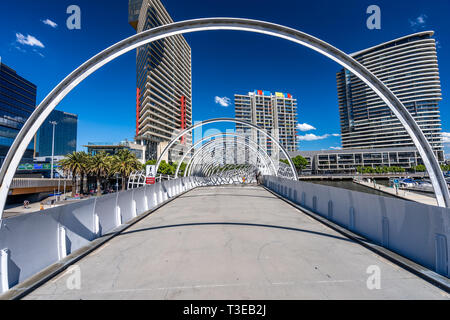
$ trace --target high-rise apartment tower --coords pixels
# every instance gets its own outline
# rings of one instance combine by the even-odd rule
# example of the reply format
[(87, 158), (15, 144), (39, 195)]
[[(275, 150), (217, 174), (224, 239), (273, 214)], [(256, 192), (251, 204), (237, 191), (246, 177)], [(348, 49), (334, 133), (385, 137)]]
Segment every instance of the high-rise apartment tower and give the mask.
[[(439, 103), (442, 99), (435, 39), (431, 30), (410, 35), (375, 46), (352, 54), (352, 56), (370, 70), (392, 90), (407, 108), (426, 136), (440, 161), (444, 161)], [(342, 148), (347, 149), (359, 149), (405, 147), (414, 147), (413, 143), (406, 131), (384, 102), (366, 85), (347, 70), (341, 70), (337, 75), (337, 83), (342, 139)]]
[[(280, 142), (287, 151), (297, 151), (296, 133), (297, 121), (297, 99), (294, 99), (291, 94), (277, 92), (273, 95), (270, 91), (256, 90), (254, 92), (250, 92), (246, 95), (235, 94), (235, 119), (246, 121), (256, 125), (261, 128), (267, 130), (267, 132)], [(249, 133), (253, 131), (247, 126), (236, 123), (236, 130), (241, 133)], [(267, 150), (271, 155), (273, 145), (271, 141), (266, 140)], [(258, 139), (263, 138), (258, 134)]]
[[(137, 49), (136, 67), (137, 71), (136, 110), (136, 140), (139, 144), (146, 145), (146, 159), (152, 159), (159, 157), (172, 138), (175, 133), (192, 125), (192, 86), (191, 63), (191, 49), (183, 36), (177, 35), (148, 44)], [(153, 28), (174, 22), (160, 0), (129, 0), (129, 22), (138, 33)], [(181, 155), (192, 143), (192, 135), (190, 134), (179, 142), (185, 147), (169, 150), (168, 161), (178, 161)]]

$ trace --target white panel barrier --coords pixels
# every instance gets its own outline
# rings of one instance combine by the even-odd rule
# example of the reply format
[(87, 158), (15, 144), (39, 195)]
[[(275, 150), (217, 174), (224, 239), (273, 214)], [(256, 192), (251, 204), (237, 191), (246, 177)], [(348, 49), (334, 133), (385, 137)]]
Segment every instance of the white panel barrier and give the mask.
[(155, 207), (162, 202), (170, 197), (176, 196), (184, 190), (192, 189), (194, 185), (188, 183), (193, 181), (191, 177), (168, 181), (140, 188), (103, 196), (41, 211), (1, 220), (0, 233), (0, 294), (68, 255), (85, 246), (91, 241), (103, 235), (112, 231), (119, 226)]
[(148, 207), (147, 200), (147, 196), (145, 192), (146, 190), (145, 191), (146, 186), (142, 188), (134, 189), (133, 192), (133, 200), (135, 201), (136, 205), (136, 211), (137, 215), (139, 215), (149, 210)]
[(119, 193), (115, 193), (113, 194), (105, 195), (96, 199), (95, 210), (95, 214), (97, 214), (99, 218), (100, 225), (99, 236), (106, 234), (120, 225), (118, 225), (118, 220), (116, 215), (117, 199)]
[(149, 210), (152, 209), (158, 205), (156, 190), (156, 189), (155, 185), (147, 185), (145, 188), (145, 192), (147, 199)]
[(413, 202), (400, 199), (380, 196), (328, 186), (298, 181), (294, 181), (271, 176), (264, 176), (264, 183), (269, 189), (326, 218), (341, 226), (361, 235), (377, 244), (387, 248), (445, 276), (450, 277), (449, 263), (450, 251), (449, 241), (450, 233), (450, 209)]

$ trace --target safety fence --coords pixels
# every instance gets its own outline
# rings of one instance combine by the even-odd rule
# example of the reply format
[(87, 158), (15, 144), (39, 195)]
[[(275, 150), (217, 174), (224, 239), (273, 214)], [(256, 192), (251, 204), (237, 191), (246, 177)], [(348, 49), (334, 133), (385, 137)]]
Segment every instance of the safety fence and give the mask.
[(450, 248), (448, 241), (450, 234), (450, 209), (413, 202), (400, 199), (381, 196), (334, 187), (298, 181), (289, 180), (272, 176), (264, 176), (264, 183), (267, 188), (301, 206), (375, 243), (401, 255), (423, 266), (449, 278), (449, 264)]
[(0, 233), (0, 293), (2, 293), (69, 255), (87, 245), (92, 241), (110, 232), (131, 220), (154, 208), (166, 200), (203, 184), (203, 179), (196, 177), (188, 177), (158, 183), (126, 191), (94, 198), (46, 210), (5, 219), (1, 220)]

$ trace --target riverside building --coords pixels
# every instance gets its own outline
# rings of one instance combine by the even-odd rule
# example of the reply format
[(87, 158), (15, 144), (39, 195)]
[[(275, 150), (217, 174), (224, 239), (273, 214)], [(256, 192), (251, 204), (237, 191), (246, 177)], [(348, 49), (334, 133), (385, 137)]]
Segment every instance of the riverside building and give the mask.
[[(436, 41), (432, 38), (434, 31), (427, 31), (410, 35), (381, 44), (352, 54), (354, 58), (366, 67), (380, 79), (396, 94), (412, 115), (424, 133), (432, 147), (439, 161), (444, 161), (444, 155), (441, 131), (441, 124), (439, 108), (439, 103), (442, 99), (437, 55), (436, 50)], [(384, 102), (370, 88), (348, 71), (344, 69), (337, 73), (337, 82), (342, 142), (343, 149), (401, 148), (414, 148), (414, 144), (406, 131)]]

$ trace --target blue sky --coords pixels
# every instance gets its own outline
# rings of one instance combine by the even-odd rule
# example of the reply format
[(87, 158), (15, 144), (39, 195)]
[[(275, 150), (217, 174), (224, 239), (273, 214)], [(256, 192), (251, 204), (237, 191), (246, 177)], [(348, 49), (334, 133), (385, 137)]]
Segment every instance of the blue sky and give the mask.
[[(298, 99), (298, 122), (312, 126), (316, 129), (299, 133), (308, 136), (310, 141), (301, 141), (300, 148), (305, 151), (340, 147), (340, 129), (335, 76), (340, 67), (335, 63), (310, 50), (280, 39), (250, 33), (231, 31), (209, 31), (185, 36), (192, 48), (193, 88), (193, 121), (219, 117), (234, 117), (233, 97), (235, 93), (246, 93), (255, 89), (288, 92)], [(175, 21), (204, 17), (222, 16), (252, 18), (281, 24), (301, 30), (324, 40), (344, 51), (350, 53), (408, 34), (424, 30), (434, 30), (439, 43), (438, 50), (443, 98), (440, 108), (443, 131), (450, 132), (450, 32), (450, 0), (419, 1), (413, 0), (380, 1), (350, 0), (335, 1), (329, 0), (300, 1), (286, 0), (271, 1), (261, 0), (162, 0)], [(127, 22), (128, 0), (26, 0), (22, 1), (2, 1), (0, 13), (0, 54), (2, 61), (38, 86), (38, 103), (69, 73), (90, 57), (116, 42), (134, 34), (134, 30)], [(135, 131), (135, 52), (130, 52), (107, 65), (84, 81), (61, 102), (58, 109), (79, 115), (78, 149), (88, 142), (119, 142), (125, 138), (132, 139)], [(81, 8), (81, 30), (70, 30), (66, 27), (67, 7), (74, 4)], [(366, 27), (367, 7), (374, 4), (381, 8), (381, 30), (370, 30)], [(231, 99), (231, 104), (225, 107), (216, 102), (216, 97)], [(450, 154), (450, 142), (445, 151)]]

